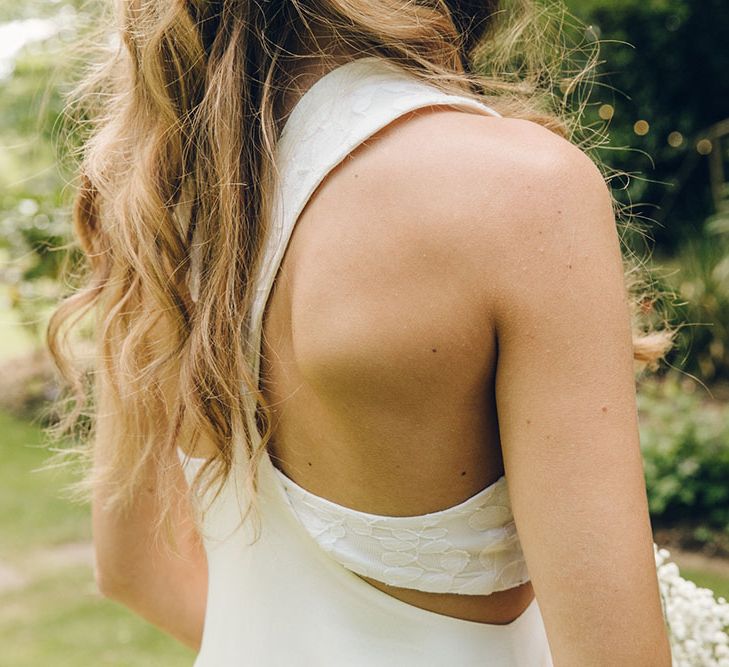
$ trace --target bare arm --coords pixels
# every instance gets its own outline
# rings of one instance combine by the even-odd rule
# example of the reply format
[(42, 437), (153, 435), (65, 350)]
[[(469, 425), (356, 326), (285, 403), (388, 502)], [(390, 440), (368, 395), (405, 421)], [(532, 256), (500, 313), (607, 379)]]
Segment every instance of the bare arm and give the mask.
[[(371, 211), (373, 220), (396, 226), (399, 243), (416, 248), (447, 276), (447, 285), (457, 285), (461, 316), (472, 317), (477, 331), (496, 331), (498, 347), (495, 385), (500, 438), (516, 524), (544, 619), (556, 667), (670, 667), (670, 651), (661, 609), (639, 440), (630, 323), (618, 237), (608, 189), (595, 165), (578, 148), (542, 127), (528, 121), (487, 117), (440, 109), (391, 126), (379, 139), (387, 142), (387, 150), (360, 153), (358, 177), (350, 192), (361, 193), (360, 210)], [(376, 238), (389, 238), (384, 228)]]
[[(148, 471), (149, 481), (127, 515), (103, 510), (105, 498), (104, 488), (96, 490), (92, 502), (93, 537), (96, 561), (95, 573), (98, 587), (105, 596), (118, 601), (194, 650), (198, 650), (201, 642), (207, 592), (207, 564), (204, 550), (189, 507), (182, 501), (174, 512), (174, 535), (178, 545), (179, 555), (161, 549), (153, 538), (153, 526), (159, 513), (152, 487), (154, 475)], [(107, 405), (105, 389), (99, 386), (99, 411), (95, 449), (95, 465), (104, 465), (106, 436), (115, 426), (114, 417)], [(179, 460), (169, 462), (178, 473), (180, 496), (184, 497), (187, 486)]]
[(496, 214), (479, 238), (481, 258), (488, 257), (490, 311), (495, 319), (498, 339), (496, 390), (501, 442), (515, 519), (557, 666), (670, 667), (670, 653), (660, 602), (639, 440), (630, 324), (617, 231), (608, 191), (597, 168), (580, 150), (539, 127), (511, 122), (516, 150), (530, 149), (524, 162), (510, 161), (514, 178), (503, 172), (503, 211), (491, 199), (490, 212)]

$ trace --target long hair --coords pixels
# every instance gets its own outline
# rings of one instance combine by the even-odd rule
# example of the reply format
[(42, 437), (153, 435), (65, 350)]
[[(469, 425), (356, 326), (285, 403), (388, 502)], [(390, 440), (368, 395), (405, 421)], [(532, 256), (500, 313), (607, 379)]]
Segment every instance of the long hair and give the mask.
[[(86, 487), (103, 484), (111, 503), (128, 504), (139, 489), (144, 468), (158, 463), (156, 491), (163, 508), (171, 508), (173, 476), (165, 461), (184, 432), (188, 442), (203, 436), (216, 445), (207, 484), (224, 481), (230, 473), (234, 451), (243, 453), (252, 480), (270, 434), (270, 415), (250, 368), (247, 321), (254, 291), (252, 281), (269, 223), (270, 199), (275, 183), (274, 151), (278, 137), (277, 117), (289, 77), (293, 48), (322, 26), (348, 52), (386, 58), (408, 72), (443, 89), (483, 101), (507, 116), (533, 120), (588, 150), (604, 141), (604, 133), (581, 124), (581, 114), (564, 101), (590, 77), (596, 61), (594, 52), (569, 71), (570, 48), (565, 42), (565, 11), (560, 3), (524, 0), (412, 0), (117, 0), (114, 10), (116, 33), (70, 95), (69, 104), (87, 132), (81, 144), (72, 227), (87, 264), (83, 284), (61, 303), (49, 323), (48, 344), (57, 365), (73, 390), (73, 405), (60, 426), (61, 433), (83, 417), (90, 417), (84, 452), (94, 449), (93, 415), (100, 409), (89, 386), (106, 386), (116, 425), (105, 444), (109, 466), (87, 473)], [(626, 285), (635, 308), (635, 359), (653, 366), (672, 344), (670, 330), (654, 331), (642, 320), (648, 293), (635, 263), (626, 257)], [(88, 312), (93, 315), (94, 367), (75, 368), (72, 333)], [(245, 394), (255, 399), (261, 439), (257, 448), (246, 415)]]

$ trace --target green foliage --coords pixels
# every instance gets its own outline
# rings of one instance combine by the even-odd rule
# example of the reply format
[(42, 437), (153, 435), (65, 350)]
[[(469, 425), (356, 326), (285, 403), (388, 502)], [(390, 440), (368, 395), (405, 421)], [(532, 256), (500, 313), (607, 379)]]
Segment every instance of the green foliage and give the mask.
[(32, 350), (36, 342), (29, 334), (28, 329), (23, 326), (17, 312), (12, 307), (12, 301), (14, 297), (9, 294), (10, 289), (5, 285), (0, 285), (0, 342), (0, 365)]
[[(35, 16), (46, 15), (58, 29), (51, 36), (27, 45), (16, 57), (10, 72), (0, 72), (0, 280), (7, 288), (6, 293), (26, 324), (37, 336), (43, 324), (39, 314), (59, 298), (63, 288), (58, 281), (66, 253), (63, 249), (71, 239), (69, 216), (71, 190), (65, 187), (70, 178), (65, 165), (59, 132), (63, 117), (63, 85), (68, 85), (69, 68), (74, 56), (70, 48), (76, 32), (84, 23), (77, 19), (70, 5), (64, 4), (51, 15), (48, 7), (40, 8)], [(25, 15), (18, 6), (18, 16)]]
[(674, 262), (677, 268), (671, 278), (672, 286), (683, 301), (676, 307), (682, 321), (688, 324), (681, 332), (679, 354), (686, 361), (681, 365), (686, 371), (697, 374), (706, 382), (721, 377), (729, 377), (729, 236), (708, 236), (689, 240), (684, 244)]
[[(719, 192), (729, 192), (729, 186), (722, 182), (720, 163), (724, 163), (722, 180), (728, 179), (726, 144), (712, 136), (712, 128), (729, 117), (729, 50), (723, 46), (729, 33), (729, 5), (723, 0), (708, 0), (698, 3), (687, 0), (566, 0), (573, 12), (590, 25), (601, 42), (601, 58), (605, 61), (591, 98), (592, 108), (586, 118), (597, 117), (600, 110), (612, 116), (609, 122), (610, 144), (598, 151), (605, 163), (616, 170), (627, 172), (623, 190), (616, 188), (616, 197), (629, 206), (661, 257), (668, 257), (669, 273), (664, 285), (679, 298), (672, 308), (672, 324), (681, 328), (677, 347), (669, 358), (671, 363), (707, 382), (729, 378), (729, 241), (711, 232), (729, 229), (726, 212), (717, 211), (711, 188), (712, 172)], [(648, 122), (637, 134), (635, 124), (640, 120)]]
[[(729, 28), (729, 4), (721, 0), (566, 0), (572, 11), (592, 27), (601, 41), (601, 59), (606, 62), (601, 68), (600, 84), (593, 90), (593, 113), (596, 118), (601, 104), (609, 104), (615, 109), (609, 128), (611, 144), (601, 156), (609, 165), (635, 175), (624, 192), (616, 192), (627, 203), (635, 203), (635, 214), (657, 221), (652, 231), (658, 246), (665, 253), (675, 251), (682, 241), (701, 234), (704, 221), (713, 211), (708, 172), (709, 157), (696, 152), (696, 142), (705, 136), (709, 127), (729, 117), (729, 50), (725, 46)], [(634, 124), (639, 120), (648, 121), (649, 129), (645, 135), (635, 134)], [(671, 132), (680, 132), (683, 141), (673, 146), (667, 142)]]
[(706, 401), (705, 391), (689, 380), (681, 381), (672, 374), (661, 381), (646, 382), (638, 393), (641, 433), (641, 443), (651, 517), (666, 523), (686, 521), (729, 532), (729, 409), (723, 404)]
[(0, 363), (0, 411), (16, 418), (43, 425), (50, 425), (57, 420), (58, 416), (53, 410), (53, 402), (58, 396), (58, 377), (49, 355), (43, 348), (38, 347), (25, 354)]

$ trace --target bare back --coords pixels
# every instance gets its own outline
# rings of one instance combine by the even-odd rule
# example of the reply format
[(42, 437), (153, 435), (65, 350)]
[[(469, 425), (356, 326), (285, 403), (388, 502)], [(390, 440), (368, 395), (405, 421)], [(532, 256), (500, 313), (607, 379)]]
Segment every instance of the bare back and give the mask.
[[(454, 223), (455, 172), (447, 182), (449, 164), (436, 165), (429, 179), (421, 181), (404, 169), (398, 181), (403, 197), (393, 198), (393, 183), (388, 179), (384, 188), (382, 175), (397, 172), (423, 141), (437, 137), (442, 147), (466, 139), (469, 132), (489, 132), (488, 123), (498, 123), (497, 119), (478, 119), (479, 126), (464, 120), (469, 113), (433, 106), (402, 116), (355, 150), (326, 179), (309, 200), (294, 229), (266, 311), (263, 334), (262, 385), (269, 403), (274, 406), (274, 431), (270, 451), (281, 469), (304, 488), (346, 507), (384, 516), (420, 515), (454, 506), (491, 484), (504, 473), (493, 388), (497, 351), (493, 323), (468, 287), (470, 267), (459, 262), (460, 251), (448, 226)], [(371, 581), (374, 585), (418, 606), (481, 622), (506, 623), (519, 616), (533, 596), (530, 583), (486, 596), (464, 596), (398, 589)], [(441, 180), (441, 188), (434, 194), (431, 182)]]

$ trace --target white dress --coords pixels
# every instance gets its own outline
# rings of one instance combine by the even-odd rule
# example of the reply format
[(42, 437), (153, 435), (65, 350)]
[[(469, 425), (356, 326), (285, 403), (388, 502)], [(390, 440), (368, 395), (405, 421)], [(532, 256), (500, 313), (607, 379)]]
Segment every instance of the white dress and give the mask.
[[(312, 521), (327, 520), (338, 507), (320, 498), (327, 511), (311, 517), (319, 508), (315, 497), (286, 480), (265, 454), (259, 470), (257, 505), (259, 530), (242, 512), (247, 506), (241, 453), (237, 451), (232, 473), (218, 496), (200, 518), (208, 561), (209, 583), (204, 635), (195, 667), (373, 666), (552, 667), (552, 660), (537, 599), (512, 623), (499, 625), (460, 620), (411, 606), (369, 585), (344, 564), (312, 528)], [(296, 220), (319, 183), (350, 151), (399, 116), (418, 108), (440, 104), (472, 113), (498, 115), (493, 110), (470, 98), (447, 94), (396, 69), (388, 62), (372, 56), (345, 63), (318, 80), (293, 107), (277, 146), (277, 162), (281, 176), (263, 262), (252, 313), (251, 355), (256, 374), (260, 369), (260, 349), (263, 312)], [(503, 538), (509, 562), (499, 569), (500, 579), (481, 565), (491, 590), (499, 590), (529, 579), (508, 514), (490, 528)], [(508, 496), (504, 478), (459, 507), (461, 513), (479, 500)], [(422, 516), (422, 527), (434, 526), (434, 519), (457, 519), (452, 511)], [(192, 479), (201, 461), (187, 458), (183, 463), (188, 479)], [(249, 398), (248, 424), (255, 435), (255, 406)], [(408, 517), (410, 533), (421, 517)], [(308, 519), (301, 513), (302, 503), (307, 503)], [(392, 517), (378, 517), (383, 526)]]

